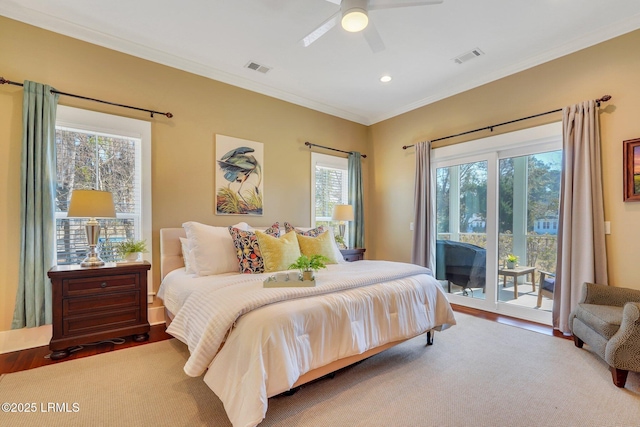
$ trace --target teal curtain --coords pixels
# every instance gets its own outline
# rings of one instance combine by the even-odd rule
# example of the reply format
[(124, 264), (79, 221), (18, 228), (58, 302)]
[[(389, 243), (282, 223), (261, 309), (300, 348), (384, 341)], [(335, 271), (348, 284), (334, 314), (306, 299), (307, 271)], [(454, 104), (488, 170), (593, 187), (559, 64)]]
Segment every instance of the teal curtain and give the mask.
[(349, 248), (364, 248), (364, 224), (363, 185), (361, 159), (361, 154), (358, 152), (350, 152), (348, 160), (348, 182), (349, 180), (348, 194), (349, 204), (353, 206), (354, 216), (354, 221), (349, 222)]
[(55, 249), (55, 192), (56, 178), (55, 147), (55, 123), (58, 95), (51, 94), (51, 87), (25, 80), (23, 91), (23, 128), (21, 166), (21, 238), (19, 276), (19, 283), (12, 325), (12, 329), (41, 326), (52, 322), (52, 305), (51, 284), (46, 272), (54, 265)]

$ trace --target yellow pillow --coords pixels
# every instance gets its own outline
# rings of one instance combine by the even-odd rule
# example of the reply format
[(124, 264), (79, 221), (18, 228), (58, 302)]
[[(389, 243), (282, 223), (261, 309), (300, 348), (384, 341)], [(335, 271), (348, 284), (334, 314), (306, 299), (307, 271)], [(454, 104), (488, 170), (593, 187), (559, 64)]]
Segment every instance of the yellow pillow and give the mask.
[(316, 237), (306, 236), (300, 234), (296, 234), (301, 253), (309, 257), (313, 255), (318, 254), (325, 256), (328, 260), (325, 264), (336, 264), (337, 262), (334, 255), (334, 247), (335, 243), (332, 235), (327, 230)]
[(264, 262), (265, 272), (271, 272), (287, 270), (290, 265), (295, 262), (301, 255), (295, 231), (289, 232), (278, 238), (269, 235), (263, 232), (256, 230), (256, 234)]

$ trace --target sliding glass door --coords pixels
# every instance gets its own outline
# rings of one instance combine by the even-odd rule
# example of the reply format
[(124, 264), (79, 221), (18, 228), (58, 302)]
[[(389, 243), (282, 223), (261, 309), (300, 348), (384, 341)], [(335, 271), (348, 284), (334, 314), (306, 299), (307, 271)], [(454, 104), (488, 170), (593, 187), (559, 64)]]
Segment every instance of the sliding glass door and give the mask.
[[(504, 158), (499, 160), (499, 207), (498, 216), (499, 239), (498, 254), (500, 259), (498, 273), (502, 282), (498, 289), (498, 301), (522, 307), (550, 312), (552, 308), (552, 299), (544, 291), (539, 299), (539, 286), (548, 287), (550, 281), (554, 281), (557, 255), (557, 236), (558, 228), (561, 162), (562, 154), (559, 150), (531, 155)], [(507, 259), (510, 255), (516, 258), (515, 265), (508, 265)]]
[[(559, 125), (555, 124), (434, 150), (432, 172), (435, 183), (436, 225), (436, 278), (440, 280), (451, 302), (549, 324), (551, 320), (552, 293), (556, 261), (561, 155), (561, 130)], [(545, 289), (551, 288), (551, 292), (540, 292), (540, 282), (545, 282)], [(514, 263), (508, 262), (509, 256), (515, 259)]]
[(446, 281), (448, 293), (485, 299), (487, 229), (486, 225), (487, 213), (487, 160), (480, 160), (436, 169), (436, 194), (437, 232), (436, 249), (437, 279)]

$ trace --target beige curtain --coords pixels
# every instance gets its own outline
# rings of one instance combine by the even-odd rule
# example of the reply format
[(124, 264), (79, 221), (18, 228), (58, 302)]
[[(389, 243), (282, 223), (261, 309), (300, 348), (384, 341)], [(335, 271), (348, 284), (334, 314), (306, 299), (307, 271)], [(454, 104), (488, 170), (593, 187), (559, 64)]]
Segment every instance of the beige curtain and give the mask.
[(431, 176), (431, 167), (430, 162), (431, 148), (431, 144), (428, 140), (427, 142), (420, 142), (415, 145), (415, 167), (414, 208), (414, 224), (412, 254), (412, 263), (427, 267), (433, 270), (435, 266), (435, 204), (432, 199), (435, 193)]
[(570, 333), (568, 322), (569, 314), (577, 304), (584, 281), (608, 285), (605, 241), (601, 157), (598, 109), (594, 100), (563, 108), (563, 163), (560, 205), (560, 216), (558, 240), (558, 260), (556, 281), (554, 290), (553, 327), (565, 333)]

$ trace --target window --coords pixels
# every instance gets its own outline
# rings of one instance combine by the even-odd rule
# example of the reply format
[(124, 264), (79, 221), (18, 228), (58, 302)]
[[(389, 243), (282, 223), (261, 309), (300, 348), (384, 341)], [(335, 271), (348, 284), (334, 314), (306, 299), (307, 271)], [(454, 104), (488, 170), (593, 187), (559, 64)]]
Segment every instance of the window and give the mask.
[(316, 153), (312, 153), (312, 218), (312, 226), (326, 225), (333, 228), (334, 234), (338, 236), (338, 230), (337, 223), (331, 219), (334, 206), (338, 204), (348, 204), (348, 160), (345, 158)]
[(98, 249), (103, 260), (108, 262), (117, 260), (113, 244), (128, 239), (144, 239), (151, 242), (150, 135), (150, 123), (142, 121), (67, 107), (59, 106), (57, 110), (56, 135), (56, 168), (57, 172), (56, 203), (56, 242), (57, 264), (79, 264), (87, 253), (87, 243), (84, 225), (87, 219), (77, 218), (67, 218), (67, 210), (72, 191), (76, 189), (98, 189), (112, 192), (117, 215), (116, 219), (99, 219), (101, 232)]

